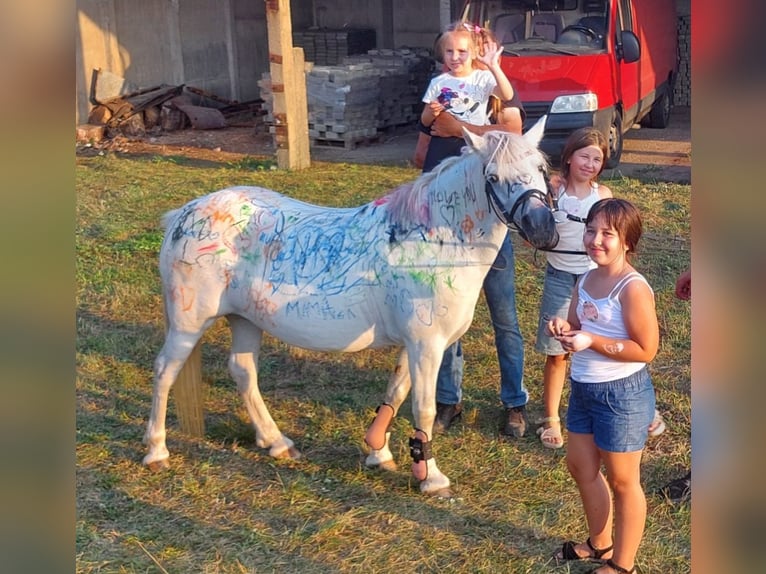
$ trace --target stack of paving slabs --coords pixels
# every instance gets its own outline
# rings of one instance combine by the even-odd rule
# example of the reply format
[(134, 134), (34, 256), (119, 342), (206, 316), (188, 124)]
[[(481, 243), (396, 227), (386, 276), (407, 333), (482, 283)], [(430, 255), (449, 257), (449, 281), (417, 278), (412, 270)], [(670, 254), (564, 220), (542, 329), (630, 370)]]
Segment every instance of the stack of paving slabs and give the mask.
[(377, 128), (382, 131), (389, 128), (412, 124), (419, 118), (422, 110), (422, 97), (433, 74), (434, 68), (433, 60), (429, 50), (425, 49), (416, 50), (412, 49), (382, 50), (370, 50), (367, 54), (346, 58), (345, 63), (350, 64), (369, 62), (373, 64), (379, 75), (378, 116)]
[(309, 136), (314, 144), (341, 145), (347, 148), (352, 148), (359, 144), (373, 141), (378, 135), (378, 122), (379, 72), (371, 62), (338, 66), (315, 66), (307, 75), (306, 79), (308, 106)]
[[(372, 64), (348, 66), (314, 66), (306, 75), (306, 87), (307, 91), (309, 135), (312, 145), (326, 145), (343, 147), (352, 149), (361, 143), (371, 143), (379, 137), (377, 126), (378, 109), (377, 105), (379, 74)], [(265, 73), (258, 82), (261, 98), (264, 102), (263, 107), (266, 112), (264, 119), (269, 128), (269, 133), (276, 136), (273, 112), (273, 96), (270, 75)]]
[(262, 108), (265, 113), (263, 116), (263, 121), (270, 129), (270, 133), (274, 133), (273, 129), (274, 123), (274, 114), (273, 116), (274, 101), (270, 73), (266, 72), (261, 74), (261, 79), (256, 82), (259, 87), (259, 92), (261, 100), (263, 100)]
[(347, 28), (342, 30), (320, 29), (311, 29), (293, 32), (293, 42), (294, 46), (302, 47), (304, 51), (304, 59), (308, 62), (312, 62), (316, 65), (327, 66), (342, 64), (345, 57), (356, 54), (363, 54), (376, 47), (376, 34), (374, 29), (359, 29)]
[[(307, 66), (306, 80), (309, 132), (312, 145), (341, 146), (350, 149), (377, 141), (383, 131), (394, 127), (414, 124), (422, 109), (421, 99), (433, 72), (433, 61), (427, 49), (416, 50), (403, 49), (399, 50), (371, 50), (365, 55), (346, 57), (343, 64), (334, 66)], [(273, 97), (269, 75), (265, 73), (258, 83), (270, 133), (274, 134)]]

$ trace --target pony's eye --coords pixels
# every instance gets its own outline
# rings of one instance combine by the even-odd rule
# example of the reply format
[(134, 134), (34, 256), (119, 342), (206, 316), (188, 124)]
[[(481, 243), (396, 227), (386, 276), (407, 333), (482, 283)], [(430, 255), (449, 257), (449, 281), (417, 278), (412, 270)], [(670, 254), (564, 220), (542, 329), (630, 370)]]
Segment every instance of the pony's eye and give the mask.
[(497, 175), (495, 174), (488, 174), (487, 177), (487, 181), (489, 181), (491, 183), (497, 183), (499, 179)]

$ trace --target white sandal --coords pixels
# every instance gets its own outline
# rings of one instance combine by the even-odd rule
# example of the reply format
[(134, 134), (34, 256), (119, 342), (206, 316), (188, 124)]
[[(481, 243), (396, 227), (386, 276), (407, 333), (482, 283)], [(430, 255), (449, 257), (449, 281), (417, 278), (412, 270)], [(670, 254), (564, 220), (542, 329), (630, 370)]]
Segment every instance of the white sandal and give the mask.
[[(538, 424), (551, 423), (551, 426), (547, 428), (540, 426), (536, 432), (545, 448), (558, 449), (563, 447), (564, 445), (563, 437), (561, 431), (560, 417), (556, 416), (557, 417), (545, 417), (537, 421)], [(553, 423), (558, 423), (558, 426), (553, 426)]]
[(656, 437), (662, 434), (666, 429), (666, 424), (660, 412), (655, 408), (654, 419), (650, 425), (648, 435), (651, 437)]

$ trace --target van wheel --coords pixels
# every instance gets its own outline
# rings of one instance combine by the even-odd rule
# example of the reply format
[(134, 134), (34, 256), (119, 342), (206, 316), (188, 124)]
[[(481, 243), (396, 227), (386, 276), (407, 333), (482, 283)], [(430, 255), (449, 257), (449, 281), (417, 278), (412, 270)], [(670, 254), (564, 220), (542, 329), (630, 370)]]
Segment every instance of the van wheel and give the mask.
[(642, 125), (652, 128), (666, 128), (669, 123), (671, 113), (672, 101), (672, 96), (666, 83), (660, 89), (660, 93), (649, 112), (642, 122)]
[(607, 136), (608, 148), (608, 156), (605, 162), (605, 168), (612, 169), (616, 167), (619, 163), (623, 147), (623, 143), (622, 120), (619, 112), (615, 110)]

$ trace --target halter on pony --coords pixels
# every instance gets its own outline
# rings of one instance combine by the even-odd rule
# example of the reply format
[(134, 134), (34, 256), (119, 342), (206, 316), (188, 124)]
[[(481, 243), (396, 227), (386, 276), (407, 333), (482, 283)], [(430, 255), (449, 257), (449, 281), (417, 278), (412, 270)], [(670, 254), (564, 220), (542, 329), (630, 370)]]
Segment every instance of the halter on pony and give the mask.
[[(504, 209), (492, 186), (493, 181), (497, 181), (496, 176), (489, 176), (485, 185), (485, 191), (488, 197), (490, 205), (498, 217), (508, 228), (517, 232), (525, 241), (529, 241), (525, 232), (515, 223), (514, 219), (517, 209), (529, 199), (536, 198), (542, 202), (550, 205), (549, 196), (536, 189), (532, 189), (525, 191), (514, 203), (509, 213)], [(547, 185), (550, 191), (550, 183), (546, 174), (545, 178)]]
[[(486, 175), (485, 192), (488, 198), (488, 202), (496, 215), (510, 230), (517, 232), (526, 241), (531, 243), (527, 235), (524, 231), (515, 221), (516, 212), (531, 199), (537, 199), (542, 203), (549, 206), (553, 214), (554, 208), (552, 202), (553, 189), (550, 180), (547, 169), (541, 168), (546, 187), (546, 193), (538, 189), (533, 188), (525, 191), (518, 197), (511, 208), (510, 213), (506, 210), (494, 190), (493, 184), (499, 181), (498, 175), (490, 174)], [(499, 147), (493, 151), (493, 158), (490, 158), (490, 162), (498, 152)], [(554, 244), (558, 241), (557, 235)]]

